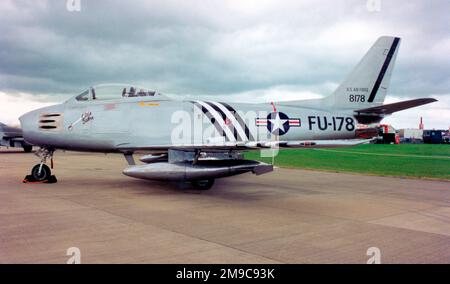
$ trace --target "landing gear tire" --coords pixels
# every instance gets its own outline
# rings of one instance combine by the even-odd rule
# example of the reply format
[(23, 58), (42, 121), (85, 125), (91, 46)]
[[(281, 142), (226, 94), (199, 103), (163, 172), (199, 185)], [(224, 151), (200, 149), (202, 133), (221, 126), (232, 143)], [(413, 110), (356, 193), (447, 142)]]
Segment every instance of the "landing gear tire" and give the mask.
[(39, 163), (32, 168), (31, 175), (36, 181), (42, 181), (49, 180), (51, 177), (51, 171), (49, 167), (43, 163), (41, 171), (39, 172), (41, 166)]
[(213, 179), (209, 179), (207, 180), (200, 180), (192, 181), (191, 183), (194, 188), (198, 190), (207, 190), (211, 189), (214, 184), (215, 180)]

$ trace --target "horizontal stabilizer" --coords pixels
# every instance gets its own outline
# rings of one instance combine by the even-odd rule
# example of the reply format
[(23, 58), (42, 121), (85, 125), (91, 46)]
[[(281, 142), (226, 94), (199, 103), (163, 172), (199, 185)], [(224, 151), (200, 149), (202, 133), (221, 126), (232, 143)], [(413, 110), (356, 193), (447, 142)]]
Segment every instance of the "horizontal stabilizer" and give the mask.
[(387, 115), (403, 110), (423, 105), (435, 102), (438, 100), (431, 98), (422, 98), (420, 99), (411, 100), (395, 103), (389, 104), (368, 108), (356, 110), (355, 111), (358, 115), (362, 114), (371, 115)]

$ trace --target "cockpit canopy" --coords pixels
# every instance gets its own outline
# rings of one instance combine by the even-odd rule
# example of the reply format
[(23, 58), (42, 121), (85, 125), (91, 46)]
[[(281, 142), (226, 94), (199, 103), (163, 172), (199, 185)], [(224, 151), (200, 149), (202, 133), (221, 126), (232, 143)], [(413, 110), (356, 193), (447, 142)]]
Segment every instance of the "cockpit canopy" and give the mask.
[(75, 95), (75, 100), (80, 102), (85, 101), (92, 101), (115, 100), (125, 98), (135, 98), (139, 97), (152, 98), (157, 98), (162, 99), (162, 95), (154, 91), (148, 90), (144, 88), (128, 85), (115, 85), (100, 85), (92, 87), (87, 90), (76, 96)]

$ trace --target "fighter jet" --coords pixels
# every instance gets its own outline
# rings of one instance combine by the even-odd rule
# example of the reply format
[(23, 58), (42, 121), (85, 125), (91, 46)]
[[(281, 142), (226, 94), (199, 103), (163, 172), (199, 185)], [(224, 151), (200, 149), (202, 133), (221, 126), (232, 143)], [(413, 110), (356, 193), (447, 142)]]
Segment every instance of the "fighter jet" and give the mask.
[(29, 144), (25, 142), (23, 137), (22, 136), (22, 132), (21, 128), (8, 126), (2, 123), (0, 123), (0, 146), (9, 147), (23, 148), (24, 151), (28, 153), (32, 151), (32, 145)]
[[(258, 175), (274, 170), (271, 164), (244, 159), (242, 153), (251, 150), (290, 148), (336, 147), (358, 145), (377, 135), (379, 131), (369, 128), (358, 129), (358, 124), (371, 124), (380, 122), (383, 118), (397, 111), (437, 101), (430, 98), (426, 98), (383, 105), (400, 43), (400, 38), (385, 36), (379, 38), (348, 76), (331, 95), (320, 99), (261, 103), (236, 103), (202, 100), (175, 99), (144, 88), (124, 85), (103, 85), (92, 87), (61, 104), (40, 109), (27, 113), (20, 118), (24, 137), (28, 142), (42, 147), (37, 153), (41, 160), (32, 170), (26, 181), (47, 181), (51, 176), (51, 170), (46, 164), (47, 159), (52, 159), (54, 151), (58, 149), (80, 151), (124, 154), (129, 166), (122, 172), (128, 176), (145, 179), (190, 182), (197, 189), (210, 189), (216, 179), (251, 172)], [(133, 154), (138, 151), (147, 151), (147, 155), (141, 157), (142, 164), (136, 165)]]

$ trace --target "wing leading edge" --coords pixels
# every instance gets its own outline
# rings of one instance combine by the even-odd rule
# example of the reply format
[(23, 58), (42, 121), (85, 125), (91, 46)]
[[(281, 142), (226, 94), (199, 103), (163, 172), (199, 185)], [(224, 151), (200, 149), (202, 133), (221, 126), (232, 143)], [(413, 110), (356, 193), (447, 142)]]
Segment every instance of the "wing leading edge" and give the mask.
[(347, 147), (370, 143), (374, 139), (353, 139), (349, 140), (308, 140), (286, 141), (264, 141), (242, 142), (227, 142), (223, 144), (218, 144), (180, 145), (163, 146), (141, 147), (119, 147), (118, 150), (122, 152), (133, 152), (139, 150), (156, 151), (159, 153), (164, 153), (171, 149), (185, 151), (211, 151), (218, 152), (234, 150), (240, 151), (273, 148), (330, 148)]

